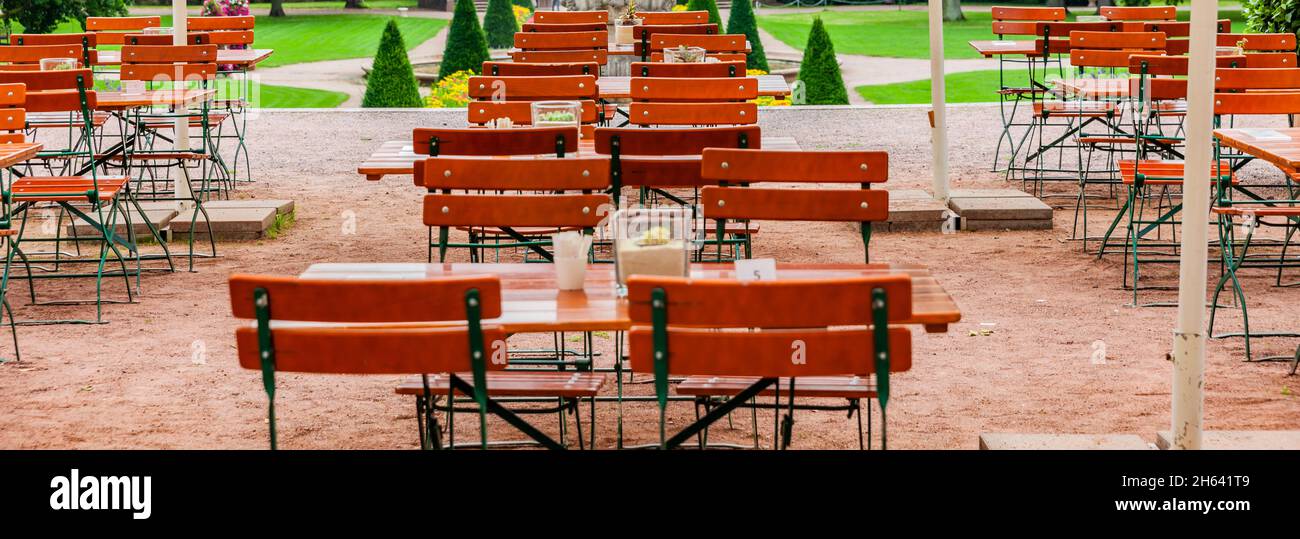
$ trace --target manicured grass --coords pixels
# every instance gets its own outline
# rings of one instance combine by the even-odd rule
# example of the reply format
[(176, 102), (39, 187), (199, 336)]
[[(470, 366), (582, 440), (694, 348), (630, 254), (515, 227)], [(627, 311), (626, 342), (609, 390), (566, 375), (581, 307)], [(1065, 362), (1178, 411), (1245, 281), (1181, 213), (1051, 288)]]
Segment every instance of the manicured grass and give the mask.
[[(384, 27), (390, 16), (359, 13), (343, 15), (289, 15), (285, 17), (257, 17), (255, 25), (255, 48), (275, 49), (274, 54), (258, 67), (269, 67), (308, 62), (369, 57), (375, 54)], [(409, 17), (397, 17), (397, 22), (409, 50), (430, 39), (448, 24), (447, 20)], [(59, 25), (57, 33), (81, 32), (80, 26), (75, 22), (67, 22)], [(163, 26), (170, 26), (170, 15), (163, 18)], [(15, 28), (15, 34), (21, 31)]]
[(260, 85), (260, 92), (253, 100), (252, 106), (263, 108), (335, 108), (342, 104), (349, 97), (346, 93), (304, 88), (269, 85)]
[[(903, 58), (929, 58), (928, 20), (926, 11), (886, 11), (824, 11), (819, 14), (801, 13), (766, 15), (759, 17), (759, 26), (783, 42), (800, 50), (804, 47), (813, 18), (818, 15), (822, 17), (838, 53)], [(980, 58), (968, 42), (972, 40), (989, 40), (997, 38), (991, 32), (991, 15), (987, 12), (967, 12), (965, 21), (944, 24), (944, 53), (947, 59)], [(1233, 31), (1245, 32), (1245, 23), (1239, 10), (1220, 10), (1220, 17), (1233, 19)], [(1178, 18), (1185, 20), (1190, 16), (1189, 12), (1181, 11)]]
[[(996, 91), (1000, 88), (998, 70), (986, 70), (951, 74), (946, 76), (946, 101), (950, 103), (970, 103), (993, 102), (997, 100)], [(866, 100), (876, 104), (922, 104), (931, 102), (931, 79), (879, 85), (861, 86), (854, 89)], [(1008, 85), (1020, 85), (1027, 80), (1027, 70), (1007, 71), (1005, 75)]]

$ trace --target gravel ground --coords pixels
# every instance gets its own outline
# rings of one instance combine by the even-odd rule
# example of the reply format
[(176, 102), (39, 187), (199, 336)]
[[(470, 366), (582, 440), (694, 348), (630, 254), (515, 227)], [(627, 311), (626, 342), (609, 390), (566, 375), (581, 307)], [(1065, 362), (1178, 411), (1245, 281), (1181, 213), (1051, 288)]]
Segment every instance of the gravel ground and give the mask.
[[(317, 261), (423, 261), (419, 192), (406, 177), (366, 183), (354, 169), (382, 141), (406, 137), (415, 126), (462, 125), (463, 111), (373, 112), (264, 112), (249, 123), (257, 183), (240, 188), (237, 197), (288, 198), (297, 201), (297, 223), (275, 240), (222, 243), (222, 258), (199, 262), (196, 273), (146, 274), (139, 304), (107, 306), (105, 325), (21, 327), (24, 362), (0, 364), (0, 399), (8, 406), (0, 421), (0, 448), (265, 448), (265, 398), (258, 373), (237, 368), (226, 278), (236, 272), (295, 274)], [(1116, 256), (1099, 261), (1067, 240), (1072, 212), (1058, 210), (1055, 230), (1014, 232), (885, 233), (872, 240), (876, 261), (926, 263), (961, 306), (964, 319), (945, 334), (916, 334), (913, 370), (895, 377), (890, 409), (890, 443), (895, 448), (975, 448), (980, 432), (1133, 433), (1149, 440), (1169, 425), (1170, 348), (1175, 309), (1126, 307), (1131, 293), (1120, 288), (1121, 263)], [(282, 448), (415, 448), (413, 403), (392, 393), (396, 377), (281, 376), (277, 399)], [(763, 110), (763, 129), (796, 137), (806, 149), (877, 147), (891, 153), (891, 188), (924, 188), (930, 184), (928, 128), (924, 107)], [(1206, 384), (1206, 429), (1300, 429), (1299, 378), (1286, 376), (1285, 364), (1246, 364), (1240, 339), (1209, 342)], [(856, 231), (839, 224), (764, 223), (754, 254), (788, 261), (855, 262), (862, 253)], [(997, 130), (996, 107), (961, 106), (950, 109), (953, 187), (1007, 187), (1000, 175), (987, 171)], [(1246, 279), (1254, 328), (1294, 329), (1300, 288), (1272, 289), (1269, 275), (1251, 272)], [(795, 448), (855, 448), (853, 425), (841, 412), (808, 412), (797, 415)], [(628, 442), (652, 442), (657, 435), (654, 407), (641, 403), (624, 406)], [(22, 296), (10, 295), (21, 318), (85, 316), (89, 307), (31, 307)], [(85, 280), (38, 283), (42, 298), (82, 297), (93, 291)], [(613, 405), (601, 405), (597, 443), (610, 448), (616, 436)], [(733, 428), (714, 428), (715, 440), (744, 442), (749, 437), (749, 418), (739, 414)], [(1296, 340), (1260, 341), (1256, 353), (1290, 353)], [(1175, 266), (1151, 267), (1150, 283), (1176, 284)], [(673, 405), (669, 421), (678, 425), (692, 415), (688, 405)], [(356, 234), (341, 235), (346, 212), (356, 216)], [(473, 422), (461, 420), (456, 435), (473, 440)], [(550, 340), (546, 336), (525, 336), (511, 341), (516, 346)], [(770, 443), (770, 414), (758, 424), (764, 443)], [(1114, 211), (1093, 210), (1093, 224), (1101, 227)], [(1097, 340), (1107, 347), (1103, 364), (1092, 362)], [(1145, 299), (1174, 299), (1170, 291), (1151, 291)], [(515, 437), (496, 421), (493, 437)], [(539, 425), (554, 433), (557, 421), (543, 417)], [(1228, 310), (1225, 327), (1235, 328), (1239, 318)], [(630, 393), (649, 394), (649, 384), (636, 384)], [(598, 349), (609, 350), (609, 338), (597, 337)], [(991, 335), (971, 336), (991, 326)]]

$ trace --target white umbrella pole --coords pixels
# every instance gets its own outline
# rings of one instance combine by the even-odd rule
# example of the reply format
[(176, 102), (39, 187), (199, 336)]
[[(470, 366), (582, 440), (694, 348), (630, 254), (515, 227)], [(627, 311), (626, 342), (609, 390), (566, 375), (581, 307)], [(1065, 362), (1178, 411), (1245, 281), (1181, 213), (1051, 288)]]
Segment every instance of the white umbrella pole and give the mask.
[(933, 193), (935, 198), (946, 202), (949, 197), (949, 182), (948, 149), (946, 125), (943, 32), (943, 0), (929, 0), (929, 23), (932, 108), (933, 112), (932, 145)]
[[(186, 45), (188, 40), (187, 6), (185, 0), (172, 0), (173, 45), (179, 46)], [(179, 116), (175, 121), (174, 130), (174, 148), (178, 151), (186, 151), (190, 148), (189, 125), (189, 112), (187, 108), (180, 105), (177, 109)], [(192, 196), (189, 184), (183, 180), (183, 174), (176, 178), (176, 198), (187, 199)], [(189, 205), (186, 201), (181, 201), (181, 209), (187, 209)], [(177, 81), (173, 84), (179, 88), (184, 87), (183, 81)]]
[(1172, 387), (1172, 449), (1198, 449), (1202, 448), (1203, 390), (1205, 349), (1205, 320), (1207, 265), (1208, 209), (1210, 193), (1210, 168), (1212, 160), (1212, 122), (1213, 114), (1217, 0), (1192, 0), (1187, 117), (1183, 195), (1183, 231), (1181, 242), (1178, 318), (1174, 342), (1174, 363)]

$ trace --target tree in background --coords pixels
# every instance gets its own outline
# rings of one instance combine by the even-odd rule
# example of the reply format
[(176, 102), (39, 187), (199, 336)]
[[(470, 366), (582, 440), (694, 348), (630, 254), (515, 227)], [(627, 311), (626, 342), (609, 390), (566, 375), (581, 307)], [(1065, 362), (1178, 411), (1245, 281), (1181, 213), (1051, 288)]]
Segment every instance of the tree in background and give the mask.
[(373, 67), (367, 79), (366, 91), (362, 103), (362, 107), (392, 108), (403, 107), (422, 107), (423, 104), (413, 70), (408, 58), (404, 41), (395, 20), (390, 20), (386, 26), (375, 56)]
[(740, 0), (732, 3), (729, 18), (727, 24), (728, 34), (745, 34), (752, 49), (747, 56), (747, 68), (770, 71), (765, 54), (763, 46), (758, 34), (755, 16), (752, 5), (746, 0)]
[(724, 29), (719, 11), (715, 0), (690, 0), (687, 4), (687, 11), (709, 11), (709, 23), (718, 24), (719, 33), (726, 33)]
[(1250, 31), (1262, 33), (1295, 33), (1300, 30), (1300, 0), (1246, 0), (1241, 7)]
[(269, 16), (274, 17), (280, 17), (287, 16), (283, 6), (283, 0), (271, 0), (271, 4)]
[(3, 12), (3, 24), (6, 30), (12, 30), (11, 22), (15, 21), (22, 25), (24, 33), (49, 33), (54, 31), (59, 23), (69, 20), (78, 20), (85, 29), (85, 19), (89, 16), (126, 16), (130, 0), (0, 0), (0, 12)]
[(363, 0), (345, 0), (345, 9), (366, 9)]
[(966, 19), (963, 13), (960, 0), (943, 0), (943, 19), (945, 22), (954, 21), (964, 21)]
[(530, 11), (536, 11), (536, 7), (532, 0), (512, 0), (512, 4), (527, 8)]
[(448, 30), (448, 36), (439, 72), (440, 78), (462, 70), (469, 70), (475, 73), (481, 73), (482, 64), (490, 59), (486, 37), (479, 22), (473, 0), (457, 0), (453, 17)]
[(514, 35), (519, 29), (512, 8), (511, 0), (489, 0), (486, 10), (483, 25), (487, 38), (488, 48), (501, 49), (509, 48), (513, 45)]
[(848, 104), (848, 96), (832, 43), (820, 16), (815, 18), (804, 52), (804, 56), (798, 78), (805, 85), (806, 104), (821, 105)]

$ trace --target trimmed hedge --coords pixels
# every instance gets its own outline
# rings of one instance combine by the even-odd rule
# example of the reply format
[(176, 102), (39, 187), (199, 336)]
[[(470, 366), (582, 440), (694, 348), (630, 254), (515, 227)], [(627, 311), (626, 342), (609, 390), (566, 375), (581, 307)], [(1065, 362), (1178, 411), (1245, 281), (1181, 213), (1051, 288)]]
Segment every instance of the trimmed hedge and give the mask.
[(737, 0), (732, 3), (729, 19), (727, 23), (727, 29), (730, 34), (745, 34), (751, 47), (750, 52), (747, 57), (747, 68), (770, 71), (763, 46), (758, 34), (755, 16), (752, 5), (746, 0)]
[(390, 20), (386, 26), (375, 57), (373, 67), (367, 79), (366, 91), (362, 103), (362, 107), (375, 108), (390, 108), (419, 107), (423, 106), (415, 76), (407, 55), (404, 41), (395, 20)]
[(1295, 33), (1300, 30), (1300, 0), (1247, 0), (1241, 5), (1249, 30), (1259, 33)]
[(817, 17), (814, 21), (804, 52), (804, 56), (798, 78), (805, 84), (806, 104), (821, 105), (848, 104), (848, 96), (832, 43), (821, 18)]
[(718, 24), (719, 33), (726, 33), (721, 18), (720, 13), (715, 0), (689, 0), (686, 11), (709, 11), (709, 23)]
[(511, 0), (489, 0), (483, 24), (489, 48), (498, 49), (504, 49), (512, 47), (514, 34), (520, 30), (513, 12)]
[(482, 64), (490, 59), (486, 37), (479, 22), (473, 0), (457, 0), (453, 17), (449, 27), (447, 41), (439, 71), (439, 78), (464, 70), (481, 73)]

